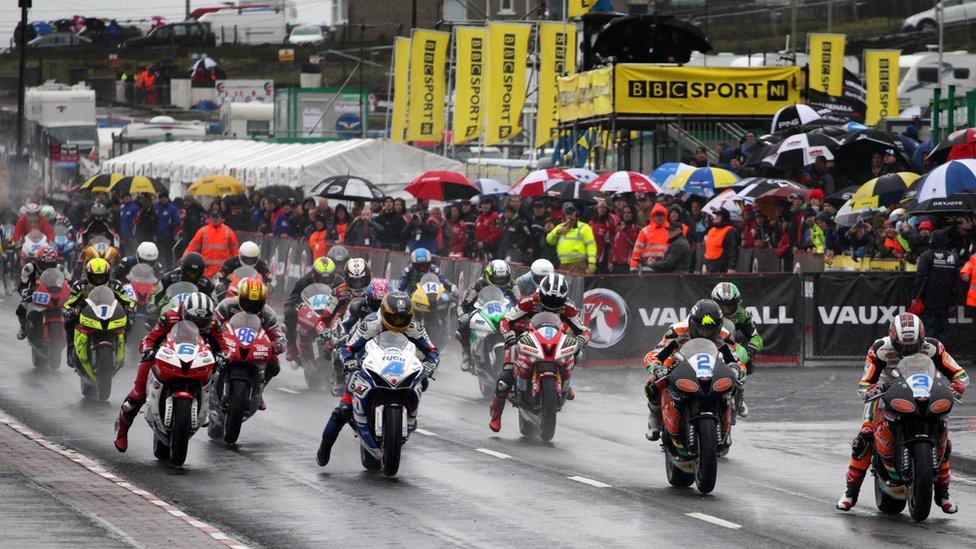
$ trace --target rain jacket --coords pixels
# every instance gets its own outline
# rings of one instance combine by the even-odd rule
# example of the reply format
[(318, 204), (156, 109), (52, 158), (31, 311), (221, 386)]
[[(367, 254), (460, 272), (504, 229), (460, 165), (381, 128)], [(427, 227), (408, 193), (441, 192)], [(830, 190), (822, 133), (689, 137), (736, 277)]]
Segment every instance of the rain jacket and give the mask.
[(204, 276), (209, 278), (218, 272), (226, 261), (239, 254), (239, 244), (235, 232), (224, 224), (214, 227), (209, 223), (198, 230), (186, 248), (185, 253), (198, 252), (203, 256), (205, 263)]
[(548, 233), (546, 240), (548, 244), (555, 246), (557, 256), (561, 265), (576, 263), (585, 261), (590, 265), (595, 265), (597, 260), (597, 247), (592, 230), (589, 225), (577, 220), (576, 226), (571, 228), (564, 234), (559, 234), (565, 223), (561, 223)]
[[(662, 204), (655, 204), (651, 211), (651, 219), (638, 235), (630, 260), (630, 268), (636, 268), (643, 264), (651, 263), (663, 257), (668, 247), (669, 231), (669, 224), (667, 220), (668, 211)], [(665, 215), (665, 221), (660, 225), (654, 224), (653, 217), (657, 214)]]

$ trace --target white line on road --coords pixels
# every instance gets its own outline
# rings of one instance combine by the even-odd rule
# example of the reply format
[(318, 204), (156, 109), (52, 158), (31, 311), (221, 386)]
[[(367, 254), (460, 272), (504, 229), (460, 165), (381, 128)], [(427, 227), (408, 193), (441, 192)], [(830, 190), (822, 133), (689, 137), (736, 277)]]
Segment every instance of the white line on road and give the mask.
[(511, 456), (503, 453), (494, 451), (489, 449), (481, 448), (476, 448), (475, 451), (491, 456), (501, 459), (510, 459)]
[(729, 529), (737, 529), (741, 528), (741, 525), (731, 522), (703, 513), (694, 512), (692, 513), (686, 513), (687, 516), (694, 518)]
[(428, 431), (424, 429), (417, 428), (414, 432), (415, 432), (422, 435), (434, 437), (437, 436), (435, 433)]
[(568, 478), (575, 481), (592, 486), (600, 488), (607, 488), (611, 487), (611, 485), (595, 480), (580, 476), (570, 476), (566, 478)]
[(286, 387), (277, 387), (278, 390), (286, 393), (291, 394), (297, 395), (303, 393), (300, 391), (296, 390)]

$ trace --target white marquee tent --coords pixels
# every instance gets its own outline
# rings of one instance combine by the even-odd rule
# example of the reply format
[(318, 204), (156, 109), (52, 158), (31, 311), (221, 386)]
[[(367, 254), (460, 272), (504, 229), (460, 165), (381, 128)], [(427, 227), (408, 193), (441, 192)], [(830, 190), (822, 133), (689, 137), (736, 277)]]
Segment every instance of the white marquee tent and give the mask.
[(286, 185), (308, 189), (326, 177), (337, 175), (355, 175), (366, 178), (388, 192), (398, 190), (425, 171), (434, 170), (463, 171), (463, 165), (459, 162), (409, 146), (392, 142), (386, 139), (352, 139), (312, 144), (282, 144), (243, 140), (185, 141), (162, 142), (104, 161), (101, 166), (102, 173), (114, 172), (129, 175), (144, 175), (169, 182), (174, 196), (182, 195), (182, 189), (203, 176), (220, 174), (233, 175), (246, 186), (258, 188), (269, 185)]

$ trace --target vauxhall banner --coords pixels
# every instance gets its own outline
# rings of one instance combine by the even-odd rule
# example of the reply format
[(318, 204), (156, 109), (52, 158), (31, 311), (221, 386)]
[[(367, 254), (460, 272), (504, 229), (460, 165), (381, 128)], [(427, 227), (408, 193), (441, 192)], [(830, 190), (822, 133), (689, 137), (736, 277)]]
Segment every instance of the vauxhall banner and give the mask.
[(467, 143), (478, 138), (482, 131), (483, 123), (483, 93), (485, 80), (483, 71), (486, 51), (486, 30), (482, 27), (455, 27), (456, 56), (455, 97), (453, 124), (453, 135), (455, 144)]
[(899, 109), (897, 91), (900, 76), (899, 71), (900, 50), (864, 50), (864, 57), (866, 83), (867, 109), (865, 122), (869, 125), (873, 125), (883, 118), (890, 118), (898, 115)]
[(618, 64), (615, 68), (614, 88), (615, 110), (619, 114), (746, 115), (773, 116), (780, 108), (800, 103), (799, 86), (800, 69), (795, 67), (731, 68), (696, 67), (668, 67), (639, 64)]
[[(707, 296), (718, 282), (730, 279), (726, 276), (697, 275), (683, 276), (660, 275), (585, 277), (584, 282), (583, 313), (585, 322), (592, 332), (587, 352), (588, 359), (596, 365), (629, 362), (638, 367), (644, 354), (655, 346), (672, 323), (685, 320), (694, 303)], [(765, 341), (765, 348), (758, 362), (796, 363), (800, 354), (802, 315), (799, 274), (737, 275), (732, 279), (741, 291), (744, 305), (752, 314)]]
[(526, 93), (526, 73), (529, 38), (532, 30), (532, 25), (489, 22), (487, 26), (488, 42), (488, 56), (485, 145), (492, 146), (516, 137), (522, 132), (521, 119)]
[(841, 96), (843, 92), (843, 66), (845, 43), (845, 34), (812, 33), (808, 35), (809, 66), (808, 87), (835, 97)]
[(538, 114), (536, 118), (535, 147), (541, 148), (552, 139), (559, 120), (557, 109), (559, 97), (556, 80), (561, 76), (575, 73), (575, 55), (576, 33), (575, 26), (557, 22), (540, 22), (539, 27), (539, 64)]
[(391, 140), (400, 143), (404, 142), (404, 136), (408, 111), (409, 78), (410, 50), (410, 38), (397, 37), (394, 46), (394, 73), (393, 106), (391, 125)]
[(406, 140), (411, 141), (439, 141), (442, 137), (445, 125), (446, 68), (447, 50), (451, 33), (426, 30), (413, 29), (410, 47), (409, 108)]

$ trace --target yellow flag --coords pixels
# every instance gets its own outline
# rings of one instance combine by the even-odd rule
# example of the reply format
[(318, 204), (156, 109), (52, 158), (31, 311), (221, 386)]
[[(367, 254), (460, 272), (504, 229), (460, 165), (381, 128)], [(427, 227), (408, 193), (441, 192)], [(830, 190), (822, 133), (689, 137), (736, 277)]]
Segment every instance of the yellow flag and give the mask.
[(390, 137), (393, 142), (403, 143), (408, 110), (410, 46), (410, 39), (405, 37), (397, 37), (394, 46), (394, 73), (393, 108)]
[(445, 127), (444, 111), (446, 90), (446, 69), (447, 49), (451, 33), (427, 30), (413, 29), (410, 47), (410, 75), (409, 112), (407, 122), (407, 141), (440, 141)]
[(453, 126), (454, 143), (460, 144), (475, 140), (482, 132), (483, 123), (484, 75), (483, 71), (486, 51), (486, 33), (484, 27), (455, 27), (456, 58), (455, 95)]
[(533, 25), (488, 22), (487, 26), (488, 42), (488, 55), (485, 145), (491, 146), (513, 138), (521, 133), (521, 117), (526, 95), (526, 73), (529, 38)]
[(561, 76), (575, 73), (575, 26), (557, 22), (540, 22), (539, 27), (540, 53), (539, 57), (538, 112), (536, 120), (536, 127), (534, 148), (541, 148), (552, 139), (559, 120), (557, 111), (558, 99), (557, 79)]
[(897, 116), (899, 110), (897, 91), (900, 75), (899, 68), (900, 50), (864, 50), (866, 100), (867, 106), (865, 123), (869, 125), (874, 125), (881, 119)]
[(587, 13), (592, 9), (596, 2), (596, 0), (569, 0), (568, 17), (579, 17)]
[(578, 119), (577, 92), (577, 87), (579, 78), (578, 74), (558, 78), (557, 86), (559, 97), (557, 112), (561, 122), (570, 122)]
[(843, 92), (843, 65), (846, 35), (841, 34), (812, 33), (808, 35), (809, 45), (809, 65), (808, 86), (812, 89), (824, 92), (831, 96), (840, 97)]

